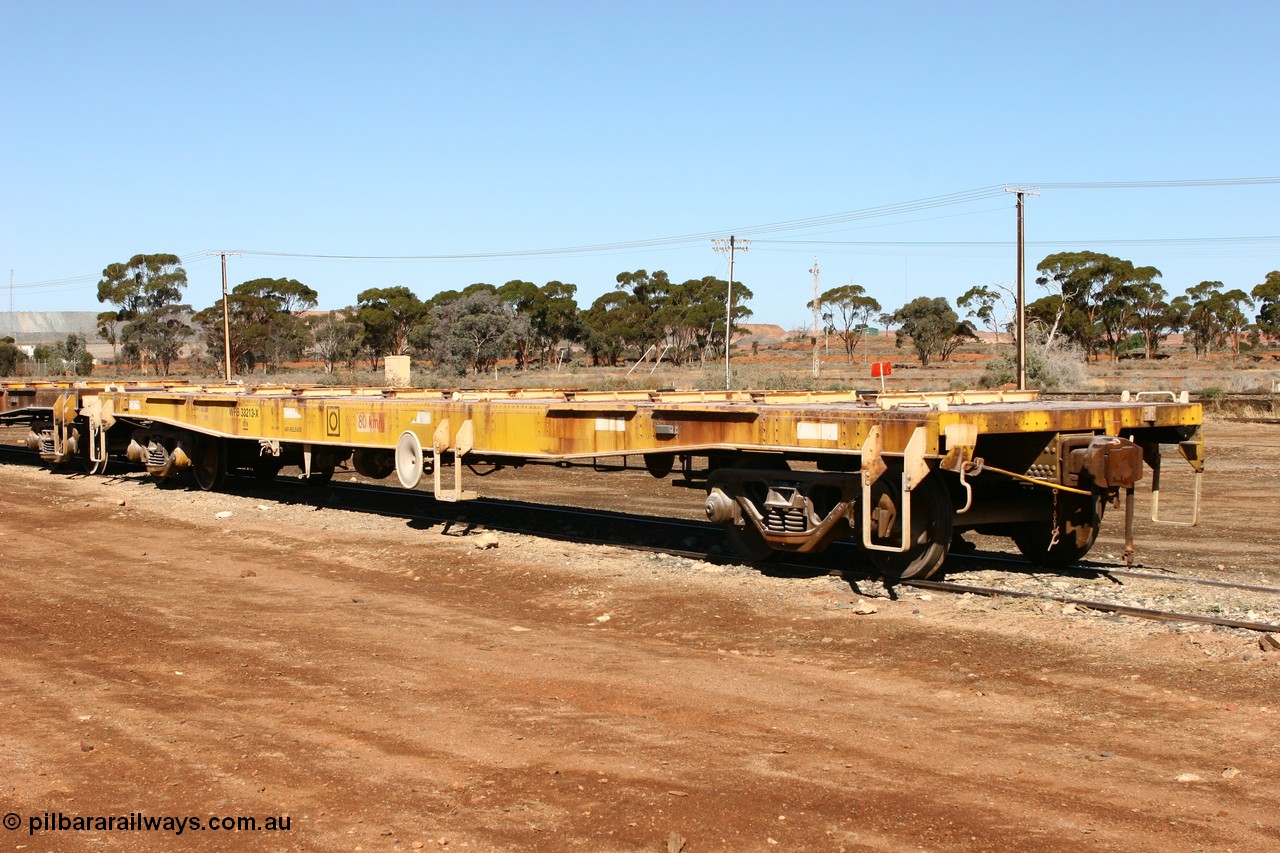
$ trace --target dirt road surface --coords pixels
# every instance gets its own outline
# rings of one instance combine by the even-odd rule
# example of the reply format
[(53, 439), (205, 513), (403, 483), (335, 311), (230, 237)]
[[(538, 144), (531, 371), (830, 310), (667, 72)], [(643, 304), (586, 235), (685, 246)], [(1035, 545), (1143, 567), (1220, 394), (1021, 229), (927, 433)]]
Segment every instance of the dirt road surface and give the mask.
[[(153, 484), (137, 473), (91, 479), (6, 463), (0, 469), (0, 811), (18, 827), (0, 829), (0, 850), (561, 851), (1267, 851), (1280, 849), (1278, 754), (1280, 652), (1261, 650), (1257, 635), (1154, 624), (1049, 606), (904, 592), (898, 600), (866, 596), (838, 577), (774, 577), (757, 569), (509, 534), (468, 535), (411, 520)], [(1139, 531), (1143, 556), (1166, 565), (1277, 582), (1275, 504), (1280, 428), (1213, 424), (1205, 526), (1192, 531)], [(58, 821), (107, 816), (288, 819), (288, 830), (42, 828)], [(584, 499), (639, 507), (643, 488), (630, 486)], [(1116, 548), (1114, 519), (1099, 549)], [(680, 494), (696, 515), (698, 495)]]

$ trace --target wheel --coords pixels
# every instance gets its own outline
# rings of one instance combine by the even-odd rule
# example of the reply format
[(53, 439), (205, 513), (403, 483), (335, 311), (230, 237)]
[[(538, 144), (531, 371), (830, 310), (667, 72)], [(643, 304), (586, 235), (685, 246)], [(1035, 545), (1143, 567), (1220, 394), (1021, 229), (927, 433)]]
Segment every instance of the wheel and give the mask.
[(395, 457), (394, 452), (375, 449), (360, 448), (353, 451), (353, 465), (356, 471), (363, 476), (375, 479), (384, 479), (395, 471)]
[[(925, 477), (910, 494), (911, 504), (911, 534), (907, 551), (900, 553), (870, 550), (866, 552), (870, 562), (886, 579), (926, 579), (936, 573), (946, 558), (952, 537), (953, 513), (950, 497), (940, 475), (935, 472)], [(901, 471), (891, 470), (882, 475), (872, 487), (873, 510), (892, 513), (892, 526), (886, 537), (872, 535), (872, 543), (879, 545), (899, 545), (901, 541)]]
[[(1042, 520), (1019, 524), (1011, 532), (1011, 537), (1021, 553), (1032, 562), (1048, 567), (1062, 567), (1078, 561), (1089, 552), (1097, 538), (1102, 516), (1102, 503), (1097, 495), (1086, 496), (1059, 492), (1052, 514)], [(1054, 519), (1056, 514), (1057, 541), (1053, 542), (1055, 526)]]
[(660, 479), (667, 477), (673, 469), (675, 461), (675, 454), (653, 453), (649, 454), (645, 454), (643, 458), (646, 469), (653, 477)]
[(283, 466), (278, 457), (266, 456), (260, 456), (255, 459), (252, 468), (252, 475), (255, 480), (261, 483), (269, 483), (275, 480)]
[(416, 434), (410, 431), (405, 431), (399, 438), (395, 452), (395, 469), (399, 480), (402, 486), (409, 489), (416, 488), (422, 476), (424, 468), (424, 461), (421, 443)]
[(759, 562), (767, 560), (777, 553), (765, 540), (753, 524), (747, 522), (741, 525), (729, 523), (724, 526), (726, 533), (726, 540), (731, 550), (742, 558), (752, 562)]
[(206, 491), (215, 491), (221, 489), (225, 482), (227, 467), (225, 444), (221, 439), (214, 437), (201, 437), (196, 440), (194, 450), (195, 454), (192, 469), (195, 480), (200, 489)]
[(310, 486), (317, 487), (327, 486), (332, 480), (335, 470), (335, 466), (312, 466), (309, 476), (305, 477), (305, 483)]

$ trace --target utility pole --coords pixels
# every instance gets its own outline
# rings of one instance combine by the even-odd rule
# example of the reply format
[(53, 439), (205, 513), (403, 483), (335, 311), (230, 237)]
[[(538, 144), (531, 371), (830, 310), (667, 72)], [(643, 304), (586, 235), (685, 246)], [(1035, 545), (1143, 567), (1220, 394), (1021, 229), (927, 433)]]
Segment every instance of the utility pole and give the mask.
[(728, 288), (726, 302), (726, 331), (725, 354), (725, 387), (726, 391), (730, 390), (731, 384), (730, 350), (731, 344), (733, 303), (732, 294), (732, 288), (735, 251), (747, 251), (750, 241), (746, 240), (738, 241), (732, 234), (727, 240), (723, 238), (713, 238), (713, 251), (727, 251), (729, 256), (728, 273)]
[(812, 374), (814, 379), (818, 379), (820, 372), (820, 360), (818, 340), (818, 328), (820, 312), (819, 295), (819, 266), (817, 257), (815, 255), (813, 266), (809, 271), (813, 276), (813, 326), (812, 341), (813, 355)]
[(1024, 205), (1024, 194), (1040, 195), (1039, 191), (1026, 187), (1006, 187), (1004, 191), (1016, 193), (1017, 227), (1017, 265), (1015, 311), (1015, 331), (1017, 338), (1016, 367), (1016, 378), (1017, 390), (1027, 390), (1026, 339), (1025, 260)]
[(229, 384), (232, 380), (231, 348), (230, 344), (227, 269), (226, 263), (228, 255), (238, 255), (238, 252), (231, 252), (223, 251), (219, 253), (221, 258), (222, 288), (222, 293), (224, 328), (224, 381)]
[(11, 267), (10, 273), (9, 292), (9, 321), (11, 329), (10, 333), (16, 340), (17, 334), (17, 324), (14, 303), (14, 271)]

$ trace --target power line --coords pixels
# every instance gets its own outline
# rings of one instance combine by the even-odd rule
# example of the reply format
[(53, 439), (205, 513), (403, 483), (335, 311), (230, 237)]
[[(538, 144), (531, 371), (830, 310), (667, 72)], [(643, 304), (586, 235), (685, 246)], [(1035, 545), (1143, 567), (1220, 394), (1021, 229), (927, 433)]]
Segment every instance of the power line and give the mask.
[[(728, 230), (736, 234), (753, 235), (797, 230), (892, 216), (941, 207), (965, 204), (1002, 195), (1005, 185), (990, 185), (977, 188), (844, 212), (737, 228), (641, 240), (551, 248), (493, 252), (384, 256), (335, 255), (244, 250), (244, 255), (305, 258), (328, 260), (464, 260), (588, 253), (669, 246), (702, 242)], [(1037, 183), (1047, 189), (1106, 189), (1181, 188), (1280, 184), (1280, 177), (1252, 177), (1145, 181)]]
[[(324, 260), (361, 260), (424, 261), (469, 260), (573, 254), (665, 247), (706, 242), (723, 233), (723, 230), (640, 240), (550, 248), (468, 253), (457, 253), (426, 255), (360, 255), (295, 253), (246, 249), (241, 251), (244, 256), (277, 257)], [(977, 189), (840, 213), (731, 229), (735, 233), (754, 234), (793, 230), (895, 215), (943, 206), (967, 203), (999, 195), (1003, 191), (998, 187), (986, 187)]]
[[(64, 290), (74, 289), (71, 286), (81, 286), (91, 284), (95, 284), (102, 279), (102, 272), (98, 273), (21, 283), (12, 286), (19, 290), (28, 289), (60, 288)], [(213, 259), (217, 257), (217, 252), (200, 251), (178, 256), (184, 269), (195, 269), (210, 265)]]
[[(1280, 240), (1280, 235), (1259, 235), (1252, 236), (1153, 238), (1103, 239), (1094, 240), (1082, 239), (1045, 240), (1026, 241), (1026, 245), (1048, 246), (1065, 245), (1224, 245), (1255, 242), (1272, 242)], [(1005, 248), (1015, 245), (1016, 240), (970, 241), (838, 241), (816, 240), (774, 240), (758, 237), (755, 242), (763, 245), (826, 246), (903, 247), (984, 248)]]
[(1136, 189), (1159, 188), (1183, 188), (1280, 184), (1280, 177), (1266, 177), (1163, 180), (1137, 181), (1092, 182), (1036, 182), (1036, 185), (1044, 189)]
[[(1252, 244), (1262, 249), (1280, 242), (1280, 235), (1239, 235), (1162, 238), (1069, 239), (1046, 239), (1025, 241), (1027, 246), (1047, 247), (1064, 246), (1150, 246), (1224, 248), (1245, 248)], [(772, 247), (794, 247), (807, 252), (809, 247), (886, 249), (919, 248), (962, 249), (1009, 248), (1016, 244), (1016, 240), (964, 241), (927, 241), (923, 240), (875, 241), (851, 241), (837, 240), (752, 238), (756, 248), (767, 252)], [(97, 274), (11, 284), (12, 290), (43, 290), (47, 292), (68, 292), (96, 284), (102, 276)], [(326, 256), (280, 253), (242, 252), (248, 255), (326, 260), (439, 260), (442, 256)], [(213, 266), (217, 252), (199, 254), (191, 260), (183, 259), (183, 267), (189, 270)]]
[[(612, 252), (700, 244), (721, 234), (723, 230), (631, 241), (550, 248), (488, 252), (421, 255), (364, 255), (304, 253), (243, 249), (235, 253), (243, 256), (288, 258), (303, 260), (338, 261), (447, 261), (556, 256)], [(794, 230), (899, 215), (910, 212), (966, 203), (1000, 195), (999, 187), (985, 187), (976, 189), (827, 215), (753, 226), (734, 230), (752, 234)], [(94, 274), (16, 284), (16, 289), (37, 289), (97, 283), (101, 274)], [(197, 268), (203, 260), (217, 258), (219, 251), (208, 250), (180, 256), (184, 267)]]
[[(751, 236), (759, 242), (774, 245), (817, 245), (882, 247), (1008, 247), (1009, 241), (792, 241), (764, 238), (760, 235), (809, 229), (895, 216), (942, 207), (961, 205), (1004, 195), (1004, 185), (991, 185), (966, 190), (836, 213), (743, 227), (637, 240), (546, 248), (460, 253), (401, 255), (324, 254), (262, 250), (237, 250), (243, 256), (329, 261), (448, 261), (546, 257), (694, 246), (726, 232)], [(1257, 177), (1137, 181), (1088, 182), (1037, 182), (1044, 189), (1079, 190), (1222, 187), (1280, 184), (1280, 177)], [(1028, 241), (1027, 245), (1148, 245), (1210, 243), (1225, 244), (1231, 241), (1274, 241), (1280, 237), (1258, 237), (1188, 238), (1124, 240), (1071, 241)], [(72, 286), (96, 283), (101, 274), (94, 274), (12, 284), (12, 290), (43, 289), (68, 289)], [(218, 252), (205, 250), (180, 256), (184, 267), (198, 267), (203, 260), (217, 258)]]

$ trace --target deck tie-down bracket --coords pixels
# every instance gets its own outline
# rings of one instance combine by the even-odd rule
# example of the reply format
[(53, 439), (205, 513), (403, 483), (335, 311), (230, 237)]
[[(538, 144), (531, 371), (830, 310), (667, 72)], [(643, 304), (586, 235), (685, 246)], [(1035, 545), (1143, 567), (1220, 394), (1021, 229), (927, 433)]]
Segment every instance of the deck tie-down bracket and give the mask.
[(1160, 518), (1160, 488), (1162, 455), (1158, 444), (1142, 444), (1144, 460), (1152, 470), (1151, 505), (1151, 518), (1154, 523), (1178, 527), (1192, 527), (1198, 524), (1200, 511), (1202, 476), (1204, 467), (1203, 452), (1203, 444), (1198, 440), (1179, 442), (1178, 447), (1182, 455), (1193, 469), (1193, 487), (1191, 517), (1189, 521)]
[[(455, 502), (477, 498), (476, 492), (462, 490), (462, 479), (463, 458), (474, 449), (474, 433), (473, 422), (469, 417), (463, 423), (450, 443), (450, 419), (444, 418), (440, 422), (433, 434), (432, 446), (433, 456), (433, 487), (435, 499), (446, 502)], [(443, 488), (440, 456), (452, 448), (454, 467), (454, 482), (452, 490)]]
[(869, 550), (904, 554), (911, 546), (911, 492), (930, 472), (924, 458), (927, 434), (925, 427), (916, 427), (902, 452), (903, 466), (899, 504), (901, 538), (898, 544), (879, 545), (872, 542), (872, 488), (888, 468), (882, 457), (884, 453), (881, 427), (877, 425), (871, 428), (862, 447), (861, 474), (862, 478), (861, 523), (862, 545)]
[(60, 463), (65, 461), (77, 452), (76, 442), (72, 435), (74, 422), (76, 415), (76, 395), (72, 393), (66, 393), (58, 396), (52, 408), (53, 424), (53, 441), (54, 461)]
[(100, 394), (87, 399), (79, 414), (87, 419), (89, 433), (87, 452), (91, 473), (100, 473), (105, 470), (108, 459), (108, 445), (107, 440), (108, 432), (115, 423), (114, 410), (114, 401), (109, 398), (104, 400)]

